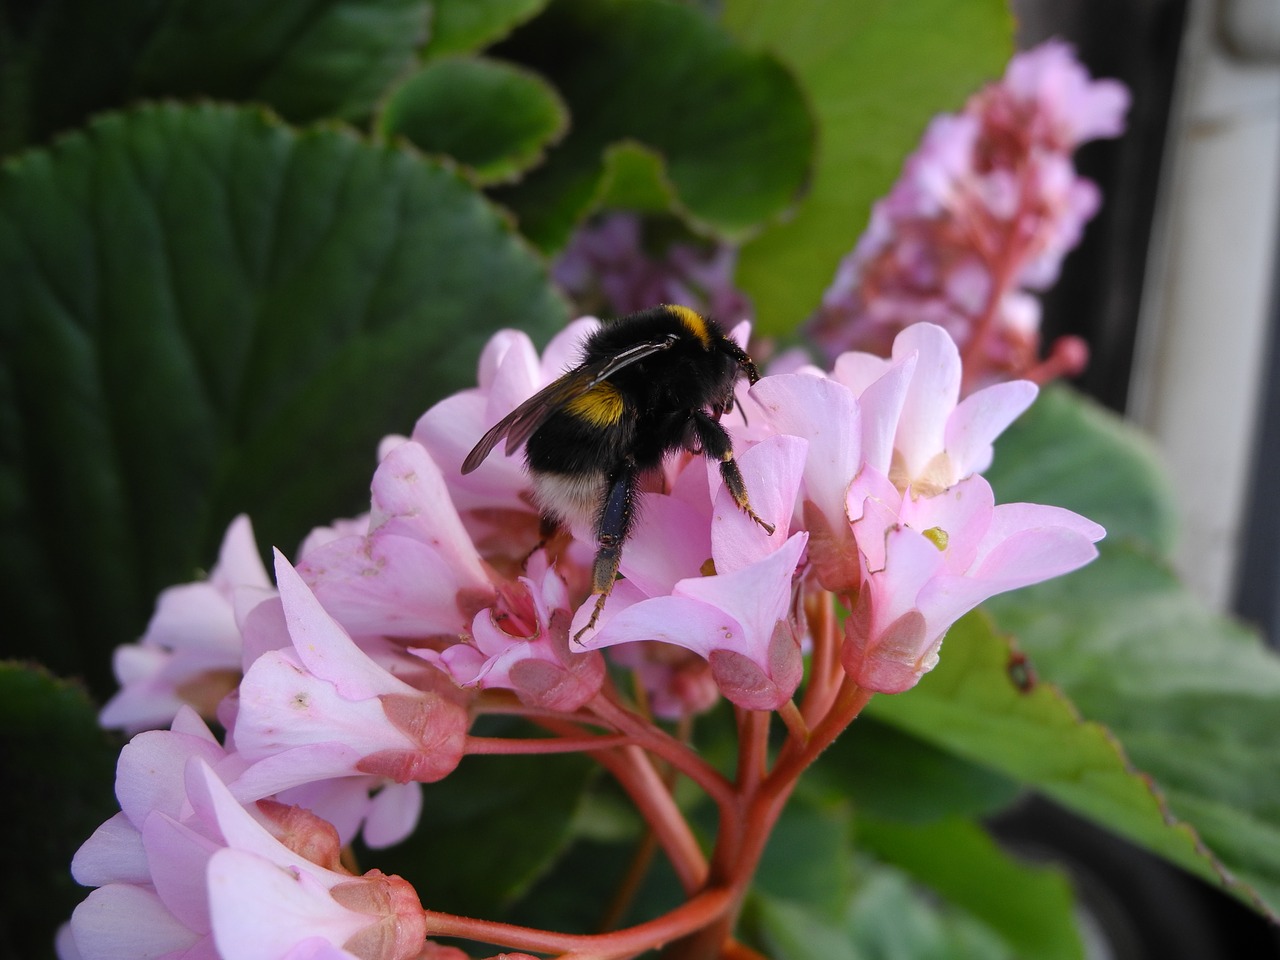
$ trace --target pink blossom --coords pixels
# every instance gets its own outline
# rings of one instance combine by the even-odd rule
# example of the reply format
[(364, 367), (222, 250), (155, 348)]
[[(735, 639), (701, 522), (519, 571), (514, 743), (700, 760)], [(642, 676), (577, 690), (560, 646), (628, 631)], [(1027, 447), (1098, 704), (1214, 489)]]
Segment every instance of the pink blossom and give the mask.
[(286, 558), (276, 552), (276, 576), (293, 647), (264, 654), (248, 669), (242, 682), (234, 731), (235, 746), (252, 765), (244, 779), (259, 777), (271, 784), (270, 792), (333, 777), (373, 774), (401, 783), (437, 780), (453, 769), (461, 758), (467, 720), (462, 706), (439, 689), (421, 689), (403, 681), (362, 651), (321, 604)]
[(645, 694), (647, 705), (654, 716), (667, 720), (677, 720), (706, 712), (719, 701), (720, 694), (710, 663), (690, 650), (667, 643), (651, 641), (615, 645), (608, 650), (611, 662), (632, 670)]
[[(327, 946), (316, 956), (408, 958), (417, 955), (426, 932), (420, 904), (407, 882), (375, 871), (356, 878), (339, 866), (339, 842), (332, 828), (304, 810), (267, 803), (244, 808), (209, 763), (210, 747), (199, 748), (200, 734), (142, 734), (153, 747), (161, 745), (160, 764), (133, 765), (122, 755), (119, 783), (127, 808), (101, 828), (79, 852), (73, 869), (81, 882), (97, 886), (71, 916), (69, 940), (77, 957), (180, 956), (194, 958), (303, 956), (295, 951), (312, 939)], [(140, 744), (139, 752), (156, 754), (152, 748)], [(112, 852), (121, 858), (115, 865), (107, 858)]]
[(240, 516), (231, 522), (221, 545), (218, 560), (206, 580), (168, 588), (161, 593), (148, 628), (137, 644), (124, 645), (116, 649), (113, 664), (121, 688), (105, 705), (99, 717), (103, 726), (132, 732), (168, 725), (183, 704), (194, 706), (203, 716), (212, 717), (219, 700), (234, 688), (241, 671), (241, 636), (237, 618), (237, 600), (249, 596), (255, 602), (271, 592), (271, 585), (257, 551), (248, 517)]
[[(762, 494), (756, 510), (777, 528), (771, 538), (735, 505), (723, 488), (705, 508), (711, 522), (672, 527), (651, 518), (680, 507), (656, 494), (640, 523), (630, 561), (624, 556), (624, 571), (645, 571), (618, 584), (604, 608), (598, 626), (584, 635), (583, 648), (597, 649), (644, 639), (677, 645), (707, 659), (720, 692), (735, 703), (749, 709), (774, 709), (789, 700), (802, 675), (799, 638), (790, 616), (794, 577), (809, 537), (803, 531), (787, 537), (807, 446), (795, 438), (778, 437), (746, 450), (739, 458), (745, 481)], [(677, 565), (661, 570), (645, 563), (649, 535), (665, 539), (670, 556), (687, 556), (684, 570)], [(586, 626), (593, 604), (578, 609), (572, 629), (576, 632)], [(710, 560), (715, 573), (703, 576), (705, 561), (695, 566), (692, 560), (700, 556)], [(751, 482), (766, 475), (776, 482), (771, 485)]]
[(514, 691), (527, 705), (572, 713), (598, 693), (604, 678), (604, 662), (598, 653), (571, 650), (569, 642), (570, 600), (563, 580), (544, 561), (541, 573), (535, 571), (502, 591), (497, 604), (476, 614), (472, 624), (470, 642), (451, 645), (440, 651), (419, 648), (412, 651), (447, 672), (460, 686)]
[(899, 493), (888, 479), (868, 470), (849, 488), (849, 513), (863, 560), (863, 579), (845, 629), (846, 637), (841, 656), (846, 670), (863, 688), (886, 693), (903, 692), (935, 665), (945, 632), (955, 620), (991, 596), (1067, 573), (1091, 561), (1098, 554), (1093, 544), (1105, 535), (1101, 527), (1067, 510), (1035, 504), (995, 504), (991, 488), (980, 475), (971, 476), (934, 495), (918, 497)]
[(438, 635), (454, 635), (463, 630), (476, 610), (493, 601), (494, 589), (484, 564), (455, 508), (442, 472), (424, 447), (410, 440), (391, 449), (378, 466), (372, 482), (373, 500), (367, 533), (339, 537), (310, 550), (297, 568), (327, 611), (353, 635), (422, 638)]
[(1021, 289), (1043, 289), (1055, 281), (1065, 254), (1076, 245), (1100, 201), (1097, 186), (1077, 176), (1069, 155), (1086, 140), (1120, 135), (1129, 94), (1117, 81), (1092, 81), (1064, 43), (1052, 41), (1012, 58), (1003, 80), (974, 95), (961, 115), (936, 117), (888, 196), (875, 205), (867, 232), (841, 264), (810, 329), (830, 358), (850, 348), (886, 355), (897, 332), (917, 322), (941, 325), (959, 344), (965, 357), (963, 394), (985, 384), (1013, 378), (1045, 379), (1078, 372), (1085, 360), (1078, 339), (1056, 344), (1043, 362), (1039, 356), (1038, 304)]

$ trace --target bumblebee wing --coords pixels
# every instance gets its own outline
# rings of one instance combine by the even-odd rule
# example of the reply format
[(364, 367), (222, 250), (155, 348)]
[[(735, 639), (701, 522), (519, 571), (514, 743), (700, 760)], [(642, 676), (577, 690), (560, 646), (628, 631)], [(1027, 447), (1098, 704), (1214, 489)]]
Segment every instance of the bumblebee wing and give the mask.
[(593, 384), (581, 367), (562, 376), (523, 402), (491, 428), (474, 447), (463, 462), (461, 472), (467, 474), (475, 470), (488, 456), (501, 439), (507, 438), (506, 450), (508, 454), (522, 443), (558, 409), (586, 391)]
[(475, 470), (488, 456), (500, 440), (506, 437), (506, 452), (510, 454), (530, 437), (553, 413), (607, 379), (619, 370), (653, 354), (669, 348), (678, 340), (674, 335), (640, 343), (603, 360), (582, 365), (563, 375), (522, 403), (490, 429), (469, 453), (462, 465), (461, 473), (467, 474)]
[(590, 380), (584, 389), (589, 389), (608, 379), (612, 375), (625, 367), (654, 354), (670, 348), (680, 339), (674, 334), (665, 336), (660, 339), (638, 343), (604, 360), (591, 364), (585, 364), (577, 370), (590, 374)]

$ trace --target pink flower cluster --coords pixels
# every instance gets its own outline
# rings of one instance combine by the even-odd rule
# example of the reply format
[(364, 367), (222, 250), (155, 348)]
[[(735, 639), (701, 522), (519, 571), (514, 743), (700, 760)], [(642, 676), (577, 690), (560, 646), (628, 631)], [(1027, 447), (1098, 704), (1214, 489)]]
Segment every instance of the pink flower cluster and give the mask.
[(737, 258), (736, 249), (725, 244), (702, 246), (689, 242), (673, 242), (660, 251), (650, 250), (645, 241), (645, 221), (637, 214), (619, 211), (607, 213), (578, 229), (553, 266), (553, 278), (580, 309), (618, 315), (633, 313), (659, 303), (682, 304), (717, 317), (751, 318), (752, 306), (746, 294), (734, 286), (733, 277)]
[[(620, 579), (594, 627), (575, 640), (595, 606), (588, 592), (595, 544), (563, 533), (545, 543), (521, 458), (495, 455), (467, 476), (459, 465), (485, 430), (575, 362), (577, 345), (598, 321), (583, 318), (555, 337), (540, 357), (525, 334), (496, 334), (480, 357), (478, 387), (447, 398), (422, 415), (411, 437), (384, 440), (367, 516), (314, 531), (293, 563), (276, 551), (274, 590), (257, 559), (247, 521), (234, 521), (209, 581), (165, 592), (145, 638), (116, 657), (122, 690), (104, 709), (103, 722), (133, 730), (173, 721), (171, 730), (139, 733), (121, 755), (117, 784), (122, 810), (80, 850), (75, 876), (98, 889), (75, 911), (63, 958), (124, 955), (136, 946), (192, 957), (413, 956), (426, 934), (416, 897), (403, 881), (374, 872), (354, 878), (338, 865), (336, 850), (360, 832), (372, 847), (394, 843), (414, 829), (422, 807), (420, 784), (446, 776), (479, 741), (467, 734), (473, 718), (492, 706), (620, 730), (607, 695), (604, 653), (634, 672), (652, 712), (674, 718), (707, 708), (720, 694), (746, 710), (784, 709), (802, 683), (805, 651), (829, 643), (825, 660), (866, 691), (901, 692), (932, 668), (949, 625), (988, 596), (1076, 569), (1094, 557), (1102, 528), (1066, 510), (1031, 504), (998, 504), (984, 479), (995, 437), (1032, 402), (1037, 388), (1023, 381), (994, 385), (960, 399), (960, 355), (944, 329), (923, 323), (900, 332), (888, 357), (842, 354), (830, 372), (808, 369), (740, 385), (738, 410), (726, 416), (753, 508), (776, 529), (771, 536), (739, 508), (706, 458), (682, 455), (649, 481), (637, 527), (623, 550)], [(810, 631), (805, 612), (833, 595), (850, 610), (841, 634)], [(226, 741), (221, 745), (196, 717), (230, 674), (240, 681), (215, 707)]]
[(1076, 175), (1070, 156), (1083, 142), (1121, 134), (1129, 97), (1125, 86), (1112, 80), (1092, 81), (1067, 44), (1051, 41), (1013, 57), (1003, 79), (974, 95), (960, 114), (935, 117), (890, 194), (874, 206), (868, 229), (842, 263), (809, 328), (813, 338), (830, 357), (851, 349), (887, 355), (896, 333), (916, 322), (932, 322), (945, 328), (961, 347), (965, 360), (965, 394), (981, 384), (1025, 376), (1040, 382), (1082, 370), (1088, 353), (1078, 338), (1062, 338), (1042, 363), (1039, 356), (1039, 301), (1026, 290), (1044, 290), (1056, 280), (1064, 256), (1078, 243), (1085, 225), (1101, 202), (1096, 185)]

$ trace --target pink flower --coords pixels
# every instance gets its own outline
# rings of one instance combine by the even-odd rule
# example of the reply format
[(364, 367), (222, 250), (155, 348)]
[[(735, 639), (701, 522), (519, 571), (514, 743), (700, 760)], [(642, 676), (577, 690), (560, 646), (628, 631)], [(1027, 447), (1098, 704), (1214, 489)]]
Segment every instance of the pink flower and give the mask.
[(1080, 371), (1086, 359), (1079, 340), (1056, 343), (1048, 359), (1039, 360), (1039, 307), (1021, 288), (1044, 289), (1056, 279), (1063, 257), (1074, 247), (1100, 202), (1097, 186), (1077, 176), (1069, 156), (1082, 142), (1120, 134), (1129, 94), (1115, 81), (1092, 81), (1065, 44), (1053, 41), (1013, 57), (1003, 80), (974, 95), (961, 115), (936, 117), (889, 195), (875, 206), (867, 232), (841, 264), (810, 329), (830, 358), (850, 348), (886, 355), (897, 332), (920, 321), (940, 325), (958, 342), (965, 357), (963, 394), (987, 383), (1016, 378), (1044, 380)]
[(184, 704), (192, 706), (205, 717), (212, 717), (219, 701), (236, 686), (241, 670), (241, 636), (237, 618), (237, 600), (255, 602), (270, 593), (272, 587), (257, 551), (248, 517), (240, 516), (231, 522), (222, 542), (219, 557), (207, 580), (168, 588), (161, 593), (147, 630), (137, 644), (125, 645), (116, 649), (113, 664), (121, 689), (105, 704), (99, 719), (103, 726), (134, 732), (168, 725)]
[(541, 573), (531, 571), (531, 576), (519, 578), (518, 584), (503, 590), (497, 604), (476, 614), (472, 624), (470, 642), (451, 645), (440, 651), (417, 649), (411, 651), (443, 669), (462, 687), (513, 690), (527, 705), (572, 713), (598, 693), (604, 678), (604, 662), (598, 653), (570, 651), (569, 626), (572, 615), (569, 596), (563, 580), (543, 560)]
[(297, 567), (326, 610), (352, 635), (415, 638), (458, 634), (476, 611), (494, 600), (494, 587), (485, 566), (455, 508), (442, 471), (422, 445), (409, 440), (389, 450), (373, 476), (368, 532), (335, 538), (308, 551)]
[(896, 418), (890, 474), (896, 486), (918, 496), (944, 490), (963, 479), (988, 468), (994, 456), (993, 441), (1032, 404), (1038, 391), (1035, 385), (1025, 380), (994, 384), (960, 399), (961, 359), (954, 341), (938, 327), (919, 323), (902, 331), (893, 342), (892, 359), (900, 362), (913, 355), (917, 358)]
[(263, 795), (319, 780), (369, 773), (398, 783), (434, 781), (450, 772), (461, 759), (467, 725), (466, 711), (445, 689), (431, 687), (429, 676), (415, 676), (426, 688), (414, 686), (393, 674), (362, 651), (324, 608), (287, 560), (277, 552), (276, 574), (292, 647), (262, 654), (247, 671), (242, 682), (233, 735), (236, 748), (251, 764), (241, 780), (260, 782)]
[(416, 895), (405, 881), (375, 872), (354, 878), (339, 865), (340, 844), (332, 827), (305, 811), (269, 802), (242, 807), (209, 762), (217, 753), (201, 735), (159, 732), (138, 737), (138, 749), (123, 754), (117, 786), (124, 808), (83, 846), (72, 867), (78, 881), (97, 887), (75, 911), (69, 927), (76, 957), (152, 956), (280, 958), (303, 956), (406, 958), (417, 956), (425, 936), (425, 922)]
[[(775, 437), (744, 452), (738, 459), (744, 477), (758, 513), (777, 527), (770, 538), (736, 506), (724, 488), (704, 507), (705, 522), (694, 507), (687, 523), (664, 523), (671, 515), (690, 512), (679, 498), (651, 494), (638, 529), (622, 564), (627, 578), (616, 586), (595, 629), (586, 633), (581, 645), (591, 650), (648, 639), (680, 646), (708, 660), (720, 693), (741, 707), (760, 710), (778, 708), (792, 696), (802, 676), (800, 641), (791, 616), (794, 577), (809, 537), (802, 531), (787, 537), (804, 460), (806, 443), (791, 437)], [(593, 604), (580, 607), (572, 625), (575, 633), (587, 623)], [(715, 572), (704, 576), (707, 559)]]
[(936, 664), (943, 636), (954, 621), (990, 596), (1067, 573), (1091, 561), (1098, 554), (1093, 544), (1104, 536), (1103, 528), (1067, 510), (1035, 504), (995, 505), (991, 488), (981, 476), (973, 475), (932, 496), (901, 495), (886, 478), (867, 470), (849, 490), (849, 512), (863, 561), (863, 580), (846, 627), (841, 659), (846, 671), (865, 689), (894, 694), (910, 688)]

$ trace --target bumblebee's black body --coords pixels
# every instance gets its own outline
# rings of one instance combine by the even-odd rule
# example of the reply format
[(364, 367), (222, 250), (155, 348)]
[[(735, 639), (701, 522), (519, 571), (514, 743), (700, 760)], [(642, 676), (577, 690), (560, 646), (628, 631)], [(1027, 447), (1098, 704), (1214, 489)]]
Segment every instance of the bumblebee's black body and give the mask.
[(581, 363), (525, 402), (486, 433), (462, 464), (464, 474), (476, 468), (504, 436), (508, 454), (525, 441), (526, 460), (541, 511), (555, 525), (580, 521), (591, 525), (599, 544), (593, 572), (593, 592), (600, 595), (590, 626), (594, 623), (616, 577), (623, 544), (631, 530), (639, 477), (659, 467), (668, 454), (682, 449), (702, 453), (720, 463), (721, 474), (736, 503), (771, 534), (774, 528), (759, 518), (750, 507), (741, 475), (733, 458), (731, 440), (718, 418), (733, 406), (736, 381), (744, 373), (753, 384), (759, 377), (751, 358), (712, 321), (685, 307), (661, 306), (610, 322), (584, 340)]

